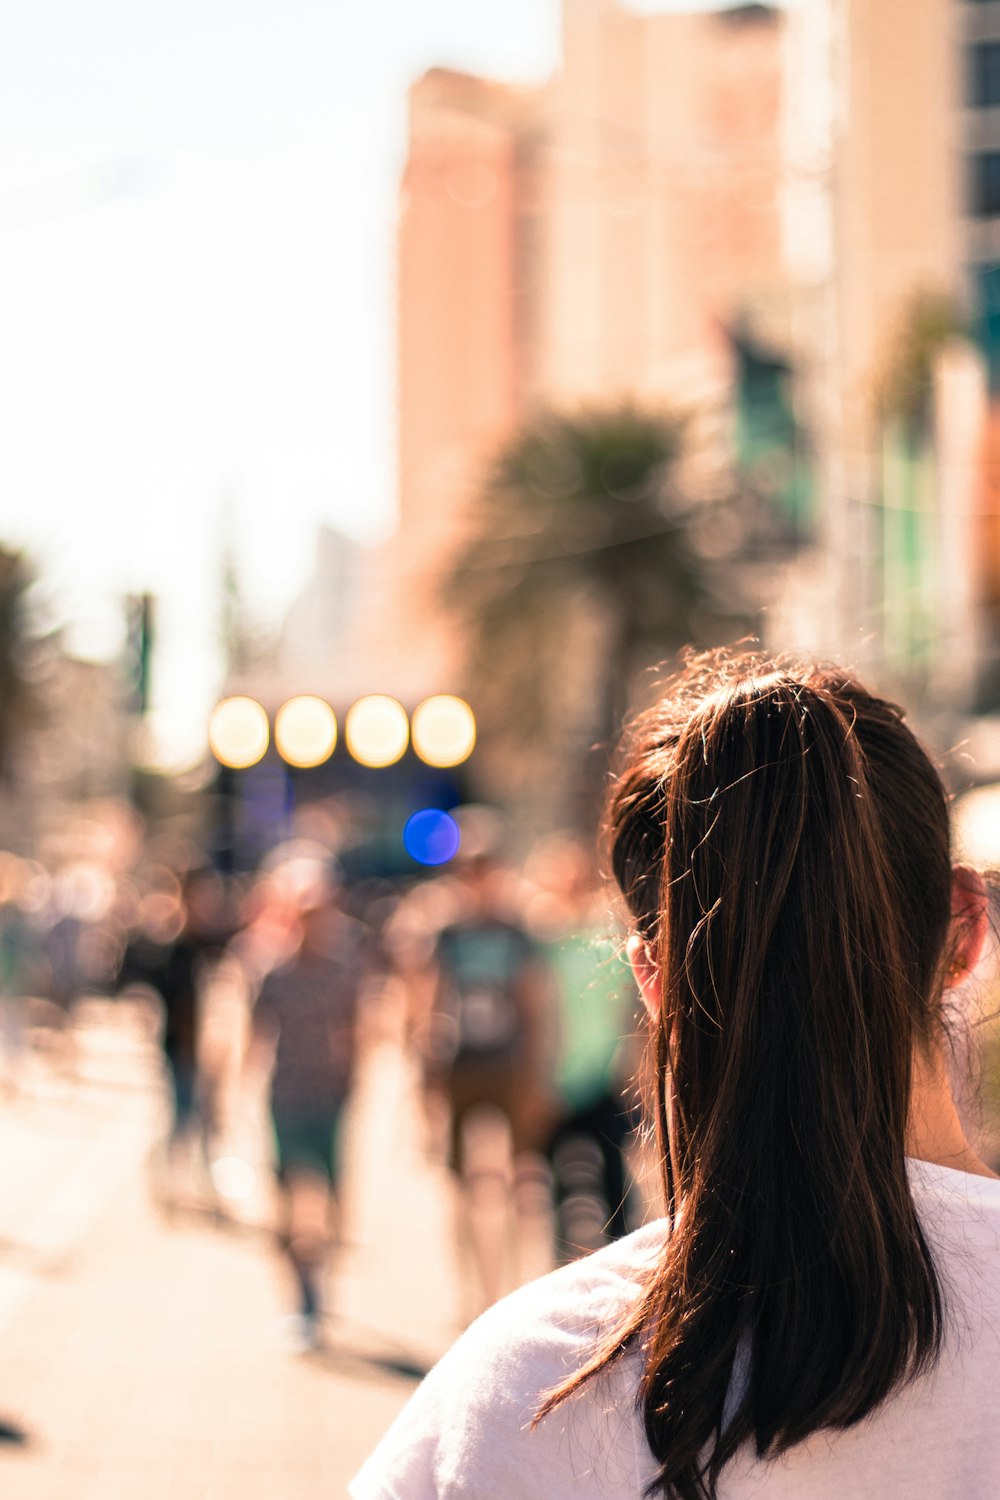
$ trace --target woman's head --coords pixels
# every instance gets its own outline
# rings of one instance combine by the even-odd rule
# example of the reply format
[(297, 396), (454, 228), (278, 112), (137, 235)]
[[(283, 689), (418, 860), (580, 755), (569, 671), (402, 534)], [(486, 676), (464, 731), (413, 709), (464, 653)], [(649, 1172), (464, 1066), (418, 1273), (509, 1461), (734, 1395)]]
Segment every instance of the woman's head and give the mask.
[[(684, 1498), (710, 1494), (723, 1464), (749, 1438), (761, 1453), (777, 1453), (821, 1427), (851, 1426), (935, 1355), (942, 1325), (940, 1291), (909, 1192), (904, 1159), (914, 1050), (935, 1048), (945, 976), (975, 947), (955, 922), (947, 804), (940, 778), (898, 710), (837, 670), (713, 654), (693, 659), (626, 736), (607, 816), (611, 863), (634, 924), (633, 953), (651, 1014), (657, 1084), (654, 1104), (671, 1234), (631, 1326), (618, 1332), (618, 1347), (640, 1338), (647, 1353), (642, 1398), (663, 1494)], [(746, 1390), (722, 1429), (734, 1356), (742, 1339), (751, 1351)]]
[[(780, 923), (782, 965), (845, 923), (855, 902), (877, 914), (877, 948), (901, 961), (911, 986), (913, 1025), (919, 1029), (932, 1024), (951, 915), (951, 857), (947, 801), (940, 777), (896, 706), (871, 694), (841, 671), (717, 655), (695, 658), (627, 733), (609, 804), (608, 828), (612, 867), (637, 931), (668, 972), (683, 960), (690, 977), (696, 951), (707, 948), (712, 926), (724, 927), (727, 906), (754, 917), (754, 929), (744, 935), (766, 957)], [(813, 914), (815, 931), (796, 930), (795, 914)]]

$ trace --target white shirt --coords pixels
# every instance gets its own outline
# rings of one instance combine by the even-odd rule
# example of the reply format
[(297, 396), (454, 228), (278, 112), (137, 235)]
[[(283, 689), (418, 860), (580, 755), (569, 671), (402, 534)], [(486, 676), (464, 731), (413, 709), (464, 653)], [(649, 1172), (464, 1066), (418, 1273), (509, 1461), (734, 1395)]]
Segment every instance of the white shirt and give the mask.
[[(531, 1430), (530, 1421), (541, 1395), (585, 1361), (598, 1330), (617, 1320), (636, 1295), (636, 1271), (656, 1255), (666, 1230), (662, 1220), (516, 1291), (479, 1318), (432, 1370), (349, 1487), (352, 1500), (637, 1500), (657, 1472), (635, 1403), (640, 1369), (637, 1352), (627, 1355)], [(944, 1351), (934, 1370), (902, 1389), (864, 1422), (844, 1432), (822, 1431), (771, 1463), (739, 1454), (723, 1472), (719, 1500), (985, 1500), (1000, 1498), (1000, 1182), (913, 1161), (909, 1162), (914, 1198), (939, 1271), (948, 1323)]]

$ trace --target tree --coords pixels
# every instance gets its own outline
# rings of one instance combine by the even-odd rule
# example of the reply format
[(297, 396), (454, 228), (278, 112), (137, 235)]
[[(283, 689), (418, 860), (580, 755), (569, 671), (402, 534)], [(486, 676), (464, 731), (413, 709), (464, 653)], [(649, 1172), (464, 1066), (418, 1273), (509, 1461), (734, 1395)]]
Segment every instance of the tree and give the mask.
[(625, 407), (572, 414), (544, 413), (532, 421), (500, 451), (472, 508), (467, 537), (446, 577), (445, 598), (466, 643), (466, 687), (480, 721), (481, 766), (492, 791), (524, 806), (543, 809), (548, 821), (586, 821), (595, 804), (604, 759), (592, 757), (586, 771), (587, 751), (612, 739), (640, 672), (689, 643), (703, 643), (740, 632), (747, 619), (717, 585), (722, 564), (708, 565), (697, 540), (707, 518), (685, 499), (678, 477), (687, 432), (684, 420)]
[(230, 686), (270, 663), (275, 651), (274, 632), (268, 630), (253, 616), (248, 608), (238, 565), (234, 543), (231, 533), (232, 515), (228, 509), (224, 515), (224, 533), (220, 563), (220, 615), (219, 628), (226, 681)]
[(915, 435), (925, 429), (930, 419), (933, 396), (935, 369), (940, 355), (950, 344), (970, 337), (969, 325), (953, 299), (947, 294), (924, 290), (914, 294), (903, 307), (876, 382), (878, 407), (883, 421), (899, 420), (908, 432)]

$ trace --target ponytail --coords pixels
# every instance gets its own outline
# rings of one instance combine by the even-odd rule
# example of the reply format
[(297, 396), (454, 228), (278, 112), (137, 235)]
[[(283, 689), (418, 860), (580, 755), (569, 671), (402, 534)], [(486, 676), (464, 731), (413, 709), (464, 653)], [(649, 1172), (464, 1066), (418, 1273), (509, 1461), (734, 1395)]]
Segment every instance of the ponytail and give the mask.
[(910, 1194), (904, 1158), (913, 1047), (931, 1035), (948, 922), (950, 868), (946, 803), (939, 779), (897, 710), (834, 673), (775, 671), (738, 676), (702, 659), (693, 663), (674, 693), (638, 723), (610, 801), (613, 870), (660, 972), (660, 1009), (651, 1023), (657, 1086), (653, 1105), (670, 1233), (634, 1309), (581, 1371), (545, 1398), (541, 1416), (634, 1344), (644, 1353), (640, 1399), (647, 1438), (660, 1467), (652, 1492), (676, 1500), (712, 1498), (724, 1465), (749, 1441), (759, 1456), (775, 1456), (819, 1429), (850, 1427), (937, 1357), (942, 1331), (941, 1292)]

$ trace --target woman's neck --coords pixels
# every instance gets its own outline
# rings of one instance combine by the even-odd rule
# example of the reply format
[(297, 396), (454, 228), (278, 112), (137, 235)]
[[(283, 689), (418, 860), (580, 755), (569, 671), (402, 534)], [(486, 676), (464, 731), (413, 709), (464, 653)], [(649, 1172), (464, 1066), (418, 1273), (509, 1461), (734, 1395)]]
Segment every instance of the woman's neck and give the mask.
[(917, 1047), (914, 1056), (911, 1101), (906, 1140), (906, 1152), (910, 1157), (974, 1175), (996, 1178), (997, 1174), (982, 1162), (969, 1144), (954, 1100), (943, 1051), (939, 1048), (929, 1055)]

